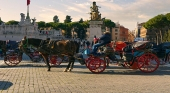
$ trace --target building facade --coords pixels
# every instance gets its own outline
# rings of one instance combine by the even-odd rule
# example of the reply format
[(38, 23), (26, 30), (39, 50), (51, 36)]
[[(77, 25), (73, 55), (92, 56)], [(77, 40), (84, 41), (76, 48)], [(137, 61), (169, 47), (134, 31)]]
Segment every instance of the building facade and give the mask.
[(23, 13), (19, 14), (21, 15), (21, 19), (19, 23), (16, 25), (5, 25), (5, 23), (2, 23), (0, 26), (0, 40), (10, 40), (19, 41), (25, 36), (29, 37), (30, 38), (34, 38), (47, 39), (45, 38), (57, 39), (62, 37), (63, 39), (63, 37), (60, 30), (49, 29), (39, 30), (38, 28), (38, 24), (34, 21), (37, 19), (33, 19), (32, 18), (33, 22), (31, 22), (31, 19), (25, 19), (25, 15)]
[[(113, 27), (111, 32), (112, 36), (112, 40), (115, 41), (127, 41), (128, 39), (128, 35), (129, 29), (126, 28), (118, 23), (116, 23), (114, 29)], [(106, 28), (106, 31), (110, 31), (110, 28)]]

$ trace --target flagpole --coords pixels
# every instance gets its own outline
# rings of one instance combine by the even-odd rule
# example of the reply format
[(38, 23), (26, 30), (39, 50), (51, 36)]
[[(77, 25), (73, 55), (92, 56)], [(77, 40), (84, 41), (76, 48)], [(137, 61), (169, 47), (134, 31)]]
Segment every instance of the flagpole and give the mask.
[(27, 15), (26, 19), (30, 19), (29, 14), (29, 5), (27, 5)]

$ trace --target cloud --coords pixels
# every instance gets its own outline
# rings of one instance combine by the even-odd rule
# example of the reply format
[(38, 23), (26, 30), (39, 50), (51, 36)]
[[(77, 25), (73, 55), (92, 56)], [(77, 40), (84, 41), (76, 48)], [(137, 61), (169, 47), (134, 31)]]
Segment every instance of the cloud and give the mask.
[[(133, 29), (134, 29), (137, 22), (145, 22), (151, 18), (159, 14), (166, 13), (169, 9), (170, 1), (168, 0), (160, 1), (162, 0), (137, 0), (133, 2), (125, 4), (117, 4), (113, 2), (114, 3), (108, 2), (104, 2), (107, 0), (98, 0), (101, 2), (97, 2), (97, 5), (101, 6), (100, 13), (101, 11), (102, 17), (106, 17), (106, 18), (110, 19), (115, 22), (119, 21), (119, 23), (132, 30)], [(93, 0), (89, 0), (91, 1)]]
[(147, 19), (150, 17), (146, 15), (138, 15), (138, 18)]
[(76, 12), (83, 13), (83, 11), (78, 8), (66, 5), (65, 6), (67, 7), (67, 11), (70, 12)]
[[(125, 27), (131, 29), (129, 30), (133, 30), (135, 27), (137, 22), (145, 22), (151, 18), (159, 14), (165, 14), (170, 11), (169, 9), (170, 1), (168, 0), (160, 1), (162, 0), (133, 0), (133, 2), (128, 1), (128, 0), (126, 1), (122, 4), (122, 1), (117, 0), (95, 0), (96, 1), (96, 4), (102, 8), (99, 8), (100, 13), (101, 11), (102, 17), (107, 17), (105, 18), (110, 19), (115, 22), (118, 22)], [(72, 19), (72, 21), (77, 21), (81, 19), (79, 18), (83, 18), (83, 20), (85, 20), (90, 19), (90, 15), (86, 13), (90, 12), (90, 6), (92, 6), (92, 3), (94, 0), (77, 1), (72, 1), (74, 0), (67, 1), (67, 2), (63, 0), (64, 1), (60, 2), (60, 6), (63, 6), (59, 8), (57, 7), (54, 8), (50, 7), (41, 7), (40, 10), (41, 10), (39, 14), (40, 18), (37, 19), (42, 19), (45, 21), (49, 22), (49, 20), (51, 21), (53, 16), (55, 15), (59, 16), (60, 21), (62, 22), (65, 18), (66, 15), (70, 15)], [(53, 5), (51, 4), (51, 6), (55, 6)], [(119, 3), (120, 1), (121, 3)]]
[[(56, 15), (57, 15), (62, 23), (63, 20), (61, 19), (65, 19), (65, 15), (66, 15), (64, 11), (60, 11), (52, 8), (40, 7), (39, 7), (41, 12), (39, 12), (39, 13), (38, 17), (39, 15), (38, 19), (42, 21), (42, 20), (46, 22), (52, 22), (53, 21), (53, 17)], [(63, 17), (63, 15), (64, 15), (64, 16)]]

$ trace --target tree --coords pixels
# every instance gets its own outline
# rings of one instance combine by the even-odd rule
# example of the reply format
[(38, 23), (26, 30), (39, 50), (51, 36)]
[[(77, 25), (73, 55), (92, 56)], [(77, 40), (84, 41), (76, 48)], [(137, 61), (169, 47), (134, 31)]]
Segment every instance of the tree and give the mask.
[(112, 32), (112, 28), (115, 27), (115, 23), (113, 22), (109, 19), (105, 19), (104, 22), (105, 26), (109, 28), (110, 28), (110, 32)]
[(52, 29), (55, 25), (55, 23), (53, 22), (48, 22), (50, 23), (46, 23), (45, 26), (46, 27), (52, 27)]
[(64, 23), (68, 23), (73, 22), (70, 20), (72, 20), (71, 16), (68, 16), (67, 14), (65, 21), (64, 19)]
[(46, 27), (46, 23), (43, 21), (37, 22), (38, 25), (38, 29), (44, 29)]
[(170, 30), (166, 31), (168, 32), (165, 32), (163, 39), (163, 42), (170, 42)]
[(71, 37), (71, 32), (72, 28), (71, 27), (71, 21), (72, 23), (71, 19), (72, 20), (71, 16), (68, 16), (67, 14), (65, 21), (64, 19), (65, 27), (65, 36), (69, 38)]
[(1, 20), (1, 16), (0, 18), (0, 25), (4, 22)]
[(157, 45), (159, 42), (159, 40), (161, 44), (162, 40), (162, 31), (163, 33), (162, 29), (167, 25), (167, 19), (165, 15), (161, 14), (159, 15), (158, 15), (154, 17), (147, 21), (144, 25), (145, 28), (150, 29), (155, 29), (156, 39)]
[(165, 15), (167, 20), (167, 26), (169, 30), (170, 28), (170, 13), (168, 13)]
[(83, 19), (81, 18), (79, 21), (79, 23), (83, 23)]
[(53, 21), (54, 23), (58, 23), (59, 21), (58, 16), (56, 15), (53, 17)]
[(11, 20), (5, 23), (7, 25), (18, 25), (19, 22), (14, 20)]

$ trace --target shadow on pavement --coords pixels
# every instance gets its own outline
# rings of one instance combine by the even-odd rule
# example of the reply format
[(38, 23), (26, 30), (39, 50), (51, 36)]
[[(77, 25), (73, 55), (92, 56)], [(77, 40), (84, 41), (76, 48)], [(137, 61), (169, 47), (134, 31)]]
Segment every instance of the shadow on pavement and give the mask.
[[(144, 76), (159, 75), (170, 75), (170, 69), (169, 69), (170, 67), (166, 66), (159, 66), (157, 70), (151, 73), (145, 73), (139, 70), (140, 69), (135, 70), (127, 68), (126, 68), (119, 66), (111, 65), (108, 67), (106, 67), (105, 71), (101, 73), (98, 74), (103, 74), (118, 75), (140, 75)], [(45, 68), (47, 67), (44, 62), (37, 63), (35, 62), (36, 63), (32, 62), (23, 62), (22, 64), (22, 62), (16, 66), (11, 67), (6, 65), (0, 65), (0, 68), (16, 68), (31, 67), (36, 67)], [(95, 74), (91, 72), (85, 65), (81, 65), (77, 63), (76, 63), (73, 68), (72, 72), (70, 73), (85, 74)], [(66, 68), (68, 63), (62, 63), (58, 66), (52, 66), (51, 71), (54, 68), (64, 68), (62, 69)]]
[[(103, 74), (118, 75), (136, 75), (149, 76), (153, 76), (157, 75), (161, 76), (166, 75), (170, 75), (170, 68), (169, 70), (170, 67), (165, 67), (167, 66), (161, 67), (160, 67), (155, 71), (150, 73), (146, 73), (139, 70), (140, 69), (135, 69), (135, 70), (127, 68), (114, 66), (109, 66), (111, 67), (106, 67), (105, 71), (101, 73), (98, 74)], [(84, 74), (94, 74), (96, 73), (92, 73), (89, 69), (89, 72), (78, 71), (74, 71), (73, 69), (73, 73)], [(88, 69), (87, 67), (86, 69)]]
[(0, 90), (6, 90), (12, 86), (14, 84), (12, 82), (6, 81), (0, 81)]

